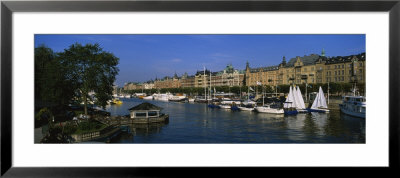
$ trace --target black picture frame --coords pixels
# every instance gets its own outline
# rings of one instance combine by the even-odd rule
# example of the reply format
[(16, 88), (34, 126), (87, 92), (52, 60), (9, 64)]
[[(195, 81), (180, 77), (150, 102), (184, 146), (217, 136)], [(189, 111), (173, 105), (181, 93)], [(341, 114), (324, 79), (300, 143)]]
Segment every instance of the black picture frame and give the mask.
[[(191, 168), (187, 167), (182, 169), (161, 167), (143, 168), (117, 167), (98, 168), (94, 167), (86, 168), (27, 168), (13, 167), (12, 162), (12, 60), (12, 22), (13, 12), (112, 12), (145, 11), (178, 12), (192, 11), (211, 12), (220, 11), (233, 12), (237, 11), (258, 12), (270, 11), (275, 12), (283, 11), (298, 12), (389, 12), (389, 114), (389, 167), (355, 169), (359, 173), (367, 175), (369, 171), (376, 170), (390, 172), (399, 168), (399, 115), (400, 105), (394, 102), (400, 99), (399, 81), (400, 67), (400, 0), (384, 1), (371, 0), (359, 1), (331, 1), (323, 0), (315, 1), (311, 0), (293, 1), (284, 0), (282, 1), (1, 1), (1, 8), (1, 121), (1, 175), (7, 177), (128, 177), (159, 176), (163, 177), (168, 175), (176, 177), (182, 173), (190, 175), (215, 175), (215, 168)], [(266, 175), (265, 169), (253, 168), (244, 170), (243, 168), (222, 168), (216, 173), (225, 173), (234, 174), (242, 171), (253, 174), (260, 173)], [(342, 171), (329, 171), (328, 175), (342, 175)], [(273, 173), (291, 172), (278, 168)], [(300, 173), (311, 172), (307, 168)], [(270, 169), (267, 173), (272, 175)]]

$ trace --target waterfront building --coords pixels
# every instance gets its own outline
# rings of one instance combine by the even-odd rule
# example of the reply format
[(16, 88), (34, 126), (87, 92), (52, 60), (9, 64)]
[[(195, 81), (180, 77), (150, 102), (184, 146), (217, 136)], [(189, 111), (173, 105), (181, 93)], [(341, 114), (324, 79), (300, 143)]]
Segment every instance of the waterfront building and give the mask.
[[(224, 70), (216, 72), (210, 72), (209, 70), (201, 71), (197, 71), (195, 75), (195, 87), (209, 87), (211, 83), (211, 86), (242, 86), (244, 85), (245, 73), (243, 70), (234, 69), (232, 65), (233, 64), (228, 64)], [(211, 79), (210, 77), (211, 74)]]
[(269, 85), (271, 86), (296, 84), (294, 85), (305, 84), (322, 84), (331, 82), (338, 83), (365, 83), (366, 70), (365, 69), (365, 62), (366, 54), (363, 53), (355, 55), (345, 56), (329, 57), (325, 56), (325, 50), (322, 50), (321, 55), (316, 54), (304, 55), (303, 57), (297, 56), (287, 61), (284, 55), (281, 63), (277, 65), (255, 68), (251, 68), (249, 62), (246, 62), (246, 66), (245, 70), (234, 69), (233, 64), (228, 64), (223, 70), (215, 72), (208, 70), (197, 71), (195, 75), (189, 76), (186, 72), (180, 77), (175, 73), (173, 77), (167, 76), (161, 79), (157, 79), (153, 82), (148, 82), (143, 84), (133, 83), (133, 82), (125, 84), (124, 90), (146, 89), (178, 88), (198, 87), (202, 88), (212, 86), (244, 86)]
[(212, 86), (242, 86), (244, 85), (245, 71), (236, 69), (233, 68), (232, 64), (228, 64), (224, 70), (214, 73), (214, 77), (212, 77)]
[(185, 72), (181, 77), (180, 79), (181, 87), (184, 88), (191, 88), (195, 87), (195, 76), (190, 76)]
[(142, 84), (144, 85), (144, 89), (153, 89), (154, 87), (154, 82), (152, 81)]
[(301, 57), (298, 56), (291, 59), (287, 62), (284, 56), (280, 65), (256, 68), (251, 68), (248, 62), (246, 64), (246, 79), (245, 81), (247, 86), (264, 85), (301, 84), (326, 83), (330, 82), (341, 83), (350, 83), (354, 82), (361, 83), (365, 83), (365, 52), (357, 55), (330, 57), (325, 57), (325, 52), (323, 49), (321, 55), (313, 54)]
[(174, 77), (169, 77), (167, 76), (162, 79), (158, 80), (157, 79), (154, 83), (154, 88), (160, 89), (165, 88), (177, 88), (181, 87), (181, 84), (179, 79), (176, 73), (175, 73)]

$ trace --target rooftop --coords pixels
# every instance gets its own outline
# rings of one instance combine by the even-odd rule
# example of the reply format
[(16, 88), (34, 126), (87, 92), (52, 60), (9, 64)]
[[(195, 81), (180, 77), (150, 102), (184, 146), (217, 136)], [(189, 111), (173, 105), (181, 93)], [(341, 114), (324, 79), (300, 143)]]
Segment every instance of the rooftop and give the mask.
[(147, 102), (144, 102), (129, 109), (130, 111), (135, 110), (162, 110), (163, 108), (157, 106)]

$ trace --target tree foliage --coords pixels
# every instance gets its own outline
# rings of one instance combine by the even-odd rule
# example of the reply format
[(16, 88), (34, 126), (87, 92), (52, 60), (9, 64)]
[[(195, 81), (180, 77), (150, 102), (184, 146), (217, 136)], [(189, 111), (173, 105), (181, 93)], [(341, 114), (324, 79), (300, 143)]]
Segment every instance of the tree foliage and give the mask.
[(35, 75), (35, 88), (35, 100), (40, 101), (46, 103), (50, 103), (53, 105), (61, 105), (69, 103), (73, 95), (73, 90), (72, 86), (73, 80), (68, 80), (67, 76), (67, 72), (62, 64), (61, 64), (57, 54), (53, 52), (53, 50), (43, 45), (35, 48), (35, 65), (34, 69)]
[(104, 51), (99, 44), (90, 44), (82, 45), (77, 43), (72, 45), (67, 49), (59, 53), (54, 53), (53, 50), (43, 45), (35, 48), (35, 101), (38, 101), (55, 105), (65, 105), (74, 102), (79, 102), (83, 101), (85, 105), (85, 114), (87, 114), (87, 107), (88, 93), (93, 91), (95, 94), (95, 104), (105, 107), (112, 94), (115, 78), (119, 71), (117, 67), (119, 60), (114, 54)]
[(61, 64), (68, 70), (67, 75), (68, 79), (74, 81), (73, 86), (75, 90), (74, 95), (75, 93), (76, 98), (82, 98), (85, 106), (85, 114), (87, 114), (87, 101), (89, 92), (94, 91), (96, 100), (94, 103), (105, 108), (107, 101), (111, 99), (115, 78), (119, 70), (117, 67), (119, 60), (114, 54), (104, 51), (99, 44), (90, 44), (82, 45), (77, 43), (72, 45), (59, 54)]

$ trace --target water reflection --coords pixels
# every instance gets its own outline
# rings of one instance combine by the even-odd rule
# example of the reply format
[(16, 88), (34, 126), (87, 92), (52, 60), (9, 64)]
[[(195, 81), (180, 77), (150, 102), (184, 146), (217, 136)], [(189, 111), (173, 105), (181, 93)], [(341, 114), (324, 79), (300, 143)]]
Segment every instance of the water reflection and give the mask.
[[(146, 101), (163, 108), (162, 112), (166, 113), (170, 115), (169, 123), (165, 124), (135, 125), (129, 125), (117, 136), (110, 141), (116, 143), (365, 143), (365, 119), (356, 118), (341, 114), (338, 109), (332, 109), (330, 113), (315, 113), (299, 114), (296, 116), (286, 116), (262, 113), (233, 111), (221, 109), (214, 109), (208, 108), (205, 104), (193, 103), (180, 103), (156, 101)], [(123, 104), (119, 106), (108, 106), (106, 111), (110, 111), (112, 115), (124, 115), (129, 114), (128, 109), (145, 101), (144, 100), (134, 99), (123, 99)]]

